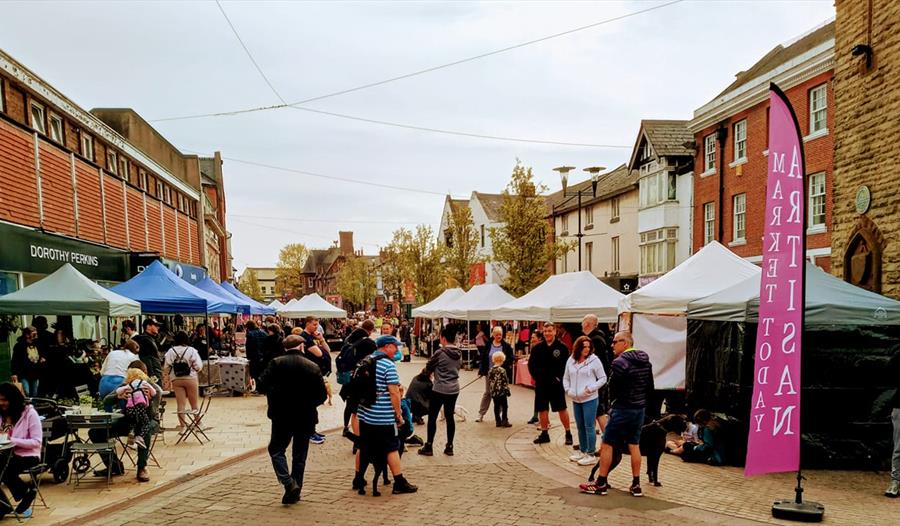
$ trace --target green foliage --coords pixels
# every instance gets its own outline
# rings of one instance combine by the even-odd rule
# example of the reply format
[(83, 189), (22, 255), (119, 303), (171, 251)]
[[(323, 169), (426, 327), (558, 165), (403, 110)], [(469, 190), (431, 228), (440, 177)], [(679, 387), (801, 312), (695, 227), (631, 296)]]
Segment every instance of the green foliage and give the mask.
[(450, 236), (448, 245), (445, 249), (444, 258), (447, 276), (455, 285), (467, 290), (469, 289), (469, 279), (472, 266), (478, 262), (477, 252), (479, 243), (479, 234), (475, 229), (470, 208), (467, 206), (451, 209), (448, 225)]
[(293, 243), (285, 246), (280, 250), (278, 262), (276, 266), (276, 293), (281, 294), (288, 293), (298, 297), (302, 295), (303, 287), (303, 283), (302, 270), (305, 265), (309, 255), (308, 249), (301, 243)]
[(255, 270), (249, 269), (243, 273), (240, 281), (237, 286), (238, 290), (255, 300), (260, 301), (264, 298), (261, 290)]
[(520, 296), (530, 291), (544, 281), (551, 272), (551, 264), (558, 258), (572, 249), (573, 244), (556, 241), (552, 238), (547, 206), (541, 194), (546, 191), (546, 187), (535, 185), (531, 168), (526, 168), (517, 162), (513, 170), (510, 181), (503, 193), (503, 201), (500, 211), (500, 220), (503, 226), (490, 229), (492, 238), (492, 260), (501, 266), (508, 274), (503, 287), (514, 296)]
[(345, 301), (349, 302), (356, 308), (365, 309), (374, 304), (376, 292), (376, 272), (371, 259), (364, 256), (349, 255), (336, 275), (336, 289)]

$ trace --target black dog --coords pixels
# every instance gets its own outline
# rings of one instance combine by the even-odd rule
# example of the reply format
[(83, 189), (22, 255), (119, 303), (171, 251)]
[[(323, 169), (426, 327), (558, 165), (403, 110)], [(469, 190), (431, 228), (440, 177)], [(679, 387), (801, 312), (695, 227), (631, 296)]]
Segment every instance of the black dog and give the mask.
[[(359, 479), (355, 479), (353, 485), (353, 489), (356, 489), (361, 496), (366, 494), (366, 484), (364, 476), (370, 464), (373, 466), (374, 471), (372, 495), (377, 497), (382, 495), (378, 490), (378, 481), (380, 476), (383, 480), (383, 485), (389, 485), (393, 482), (388, 478), (387, 455), (384, 451), (378, 451), (367, 444), (357, 435), (350, 433), (346, 437), (351, 440), (359, 451), (360, 456)], [(402, 456), (404, 449), (402, 442), (399, 453)]]
[[(639, 446), (641, 454), (647, 457), (647, 473), (649, 481), (653, 486), (661, 486), (658, 476), (659, 461), (665, 449), (666, 437), (669, 432), (682, 433), (687, 429), (687, 418), (682, 415), (667, 415), (642, 427)], [(612, 462), (610, 468), (610, 473), (619, 464), (623, 455), (629, 454), (627, 447), (623, 444), (614, 444)], [(599, 459), (589, 474), (588, 482), (593, 482), (597, 471), (601, 465)]]

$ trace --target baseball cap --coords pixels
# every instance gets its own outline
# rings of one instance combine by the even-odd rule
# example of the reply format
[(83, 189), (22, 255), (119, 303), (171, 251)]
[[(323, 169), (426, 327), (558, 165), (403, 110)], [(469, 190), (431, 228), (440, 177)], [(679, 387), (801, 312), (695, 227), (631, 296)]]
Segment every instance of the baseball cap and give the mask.
[(376, 343), (377, 348), (381, 348), (386, 346), (390, 344), (394, 344), (398, 346), (402, 345), (402, 342), (397, 338), (391, 335), (382, 335), (376, 339), (375, 343)]
[(142, 327), (145, 328), (150, 325), (159, 326), (159, 323), (153, 318), (145, 318), (142, 323)]

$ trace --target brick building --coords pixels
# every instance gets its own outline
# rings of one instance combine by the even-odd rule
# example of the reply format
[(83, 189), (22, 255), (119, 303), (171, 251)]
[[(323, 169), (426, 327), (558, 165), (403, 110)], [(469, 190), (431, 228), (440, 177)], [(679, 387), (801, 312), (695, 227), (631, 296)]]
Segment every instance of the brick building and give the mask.
[[(327, 249), (310, 249), (308, 258), (302, 271), (303, 281), (302, 295), (316, 293), (334, 305), (344, 308), (349, 307), (343, 305), (344, 301), (337, 289), (337, 275), (347, 258), (354, 254), (374, 262), (378, 260), (378, 256), (364, 256), (361, 250), (357, 253), (354, 248), (352, 231), (339, 231), (339, 240)], [(362, 308), (362, 306), (348, 306), (352, 308)], [(294, 294), (299, 298), (301, 295)]]
[(900, 243), (892, 232), (900, 226), (900, 196), (896, 166), (900, 148), (896, 130), (900, 117), (900, 3), (890, 0), (876, 0), (869, 2), (838, 0), (836, 4), (835, 135), (833, 235), (833, 273), (854, 284), (900, 299)]
[(808, 204), (807, 257), (825, 270), (831, 270), (832, 179), (835, 105), (832, 93), (835, 55), (834, 21), (810, 32), (787, 44), (777, 46), (747, 70), (738, 73), (734, 82), (708, 103), (696, 110), (689, 126), (695, 140), (694, 174), (693, 251), (716, 239), (739, 255), (757, 263), (761, 262), (765, 192), (767, 178), (768, 104), (768, 86), (774, 82), (787, 94), (798, 118), (805, 148), (808, 183)]

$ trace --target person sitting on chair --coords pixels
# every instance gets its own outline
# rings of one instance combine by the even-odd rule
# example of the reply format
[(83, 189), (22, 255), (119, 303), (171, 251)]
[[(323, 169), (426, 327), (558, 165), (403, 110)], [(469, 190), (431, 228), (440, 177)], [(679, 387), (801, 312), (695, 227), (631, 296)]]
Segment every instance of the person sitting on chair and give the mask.
[(13, 508), (4, 491), (0, 490), (0, 517), (15, 509), (16, 514), (26, 518), (31, 516), (31, 506), (38, 491), (21, 480), (20, 474), (36, 466), (41, 462), (42, 436), (42, 426), (37, 412), (30, 404), (26, 405), (23, 393), (13, 383), (2, 383), (0, 387), (0, 415), (3, 432), (7, 434), (14, 447), (2, 480), (9, 490), (14, 500), (18, 501), (18, 505)]

